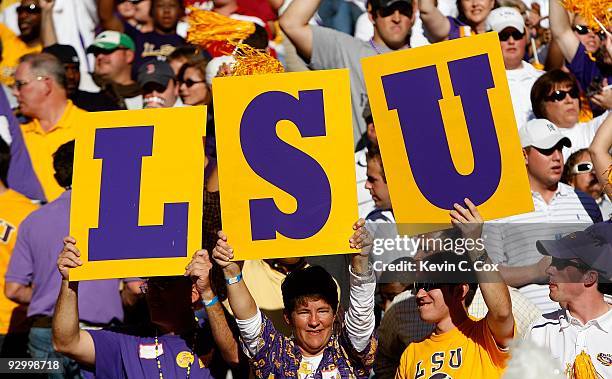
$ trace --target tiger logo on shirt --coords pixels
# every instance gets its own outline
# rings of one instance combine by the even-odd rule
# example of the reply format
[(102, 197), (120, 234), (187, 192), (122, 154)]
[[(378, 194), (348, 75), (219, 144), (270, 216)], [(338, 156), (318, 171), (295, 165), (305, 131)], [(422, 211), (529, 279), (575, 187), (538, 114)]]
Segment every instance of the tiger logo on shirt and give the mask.
[(414, 379), (453, 379), (453, 377), (446, 373), (440, 371), (445, 365), (446, 362), (448, 367), (455, 369), (461, 367), (463, 361), (462, 356), (462, 349), (461, 347), (447, 352), (442, 351), (433, 353), (430, 357), (430, 361), (428, 364), (430, 372), (427, 374), (423, 360), (421, 360), (416, 363), (416, 367)]

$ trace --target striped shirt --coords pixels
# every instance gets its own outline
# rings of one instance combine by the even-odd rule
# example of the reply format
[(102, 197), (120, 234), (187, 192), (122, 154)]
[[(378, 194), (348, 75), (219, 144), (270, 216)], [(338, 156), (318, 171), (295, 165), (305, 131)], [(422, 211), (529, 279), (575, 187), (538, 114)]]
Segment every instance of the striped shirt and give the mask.
[[(489, 255), (493, 262), (512, 267), (517, 267), (535, 264), (543, 257), (536, 249), (536, 240), (556, 240), (572, 232), (585, 229), (595, 221), (602, 221), (599, 209), (593, 198), (563, 183), (559, 183), (558, 188), (548, 205), (539, 193), (532, 191), (532, 197), (534, 204), (534, 212), (512, 216), (485, 223), (484, 234), (485, 246)], [(559, 308), (558, 304), (550, 300), (548, 287), (537, 284), (530, 284), (520, 288), (521, 293), (529, 299), (544, 312), (552, 312)]]

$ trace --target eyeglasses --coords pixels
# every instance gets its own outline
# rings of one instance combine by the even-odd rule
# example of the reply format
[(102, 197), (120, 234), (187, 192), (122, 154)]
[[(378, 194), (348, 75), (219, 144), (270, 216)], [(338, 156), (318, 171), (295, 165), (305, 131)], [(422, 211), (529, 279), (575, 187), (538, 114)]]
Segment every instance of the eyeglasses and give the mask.
[(564, 100), (569, 93), (570, 98), (577, 99), (579, 98), (579, 92), (578, 88), (574, 87), (569, 90), (570, 91), (561, 90), (557, 90), (545, 97), (545, 100), (555, 102), (559, 102)]
[(21, 90), (21, 88), (35, 81), (39, 81), (47, 78), (44, 76), (37, 76), (35, 79), (31, 80), (15, 80), (14, 85), (14, 86), (17, 90)]
[(16, 8), (16, 12), (19, 13), (25, 12), (26, 13), (33, 14), (37, 14), (41, 13), (41, 8), (37, 5), (33, 3), (32, 4), (26, 5), (21, 5)]
[(516, 41), (522, 40), (525, 34), (518, 31), (519, 30), (514, 30), (512, 31), (503, 31), (499, 33), (498, 33), (500, 41), (506, 41), (511, 37)]
[(596, 34), (601, 37), (605, 37), (605, 32), (602, 30), (597, 31), (597, 32), (585, 25), (575, 25), (574, 24), (573, 29), (577, 34), (582, 35), (586, 35), (591, 32), (595, 33)]
[(577, 262), (573, 260), (569, 259), (561, 259), (556, 257), (552, 257), (551, 266), (555, 266), (554, 267), (559, 270), (562, 270), (568, 267), (574, 267), (580, 270), (589, 270), (592, 268), (591, 267), (581, 262)]
[(186, 88), (190, 88), (194, 85), (200, 83), (205, 83), (205, 80), (197, 81), (195, 81), (191, 79), (185, 79), (187, 80), (183, 80), (180, 82), (184, 84), (188, 87)]
[(405, 2), (399, 2), (393, 4), (390, 6), (381, 8), (377, 10), (378, 14), (383, 18), (388, 17), (394, 14), (396, 10), (401, 14), (407, 17), (412, 17), (413, 10), (411, 5)]
[(571, 170), (572, 174), (579, 174), (588, 173), (592, 172), (593, 168), (593, 163), (588, 161), (584, 162), (581, 162), (573, 166)]

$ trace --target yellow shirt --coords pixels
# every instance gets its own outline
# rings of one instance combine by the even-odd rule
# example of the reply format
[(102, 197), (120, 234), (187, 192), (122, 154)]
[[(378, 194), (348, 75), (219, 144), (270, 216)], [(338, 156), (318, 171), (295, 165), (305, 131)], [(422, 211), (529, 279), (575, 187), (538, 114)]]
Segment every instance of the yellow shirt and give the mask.
[[(0, 195), (0, 288), (4, 288), (5, 275), (17, 236), (17, 232), (19, 225), (28, 214), (35, 210), (38, 206), (34, 204), (26, 197), (10, 189)], [(0, 334), (6, 334), (9, 328), (9, 324), (14, 311), (18, 304), (11, 301), (4, 296), (0, 296)], [(25, 318), (25, 307), (23, 307), (22, 318), (22, 322)]]
[(68, 99), (65, 110), (59, 121), (49, 131), (45, 132), (37, 119), (25, 124), (20, 125), (25, 145), (29, 154), (33, 169), (41, 185), (46, 198), (47, 202), (53, 201), (63, 193), (64, 189), (60, 187), (54, 177), (53, 160), (53, 155), (60, 146), (69, 141), (75, 139), (75, 132), (77, 117), (85, 111), (77, 107)]
[(11, 86), (14, 82), (14, 73), (20, 58), (25, 55), (31, 53), (39, 53), (42, 49), (42, 45), (38, 44), (36, 46), (30, 47), (24, 42), (11, 30), (4, 24), (0, 23), (0, 39), (2, 43), (2, 54), (0, 60), (0, 83)]
[(501, 377), (509, 359), (510, 354), (499, 349), (493, 337), (485, 319), (476, 320), (470, 318), (457, 327), (450, 331), (442, 334), (432, 334), (420, 342), (410, 344), (401, 356), (400, 363), (394, 379), (428, 379), (432, 377), (450, 379), (466, 378), (473, 379), (492, 379)]

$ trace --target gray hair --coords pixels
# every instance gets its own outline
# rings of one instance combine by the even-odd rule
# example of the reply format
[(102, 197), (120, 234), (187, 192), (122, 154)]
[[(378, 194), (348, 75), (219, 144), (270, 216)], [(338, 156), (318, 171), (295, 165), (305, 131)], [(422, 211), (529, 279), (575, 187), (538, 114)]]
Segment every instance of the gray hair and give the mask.
[(64, 65), (59, 60), (59, 59), (52, 55), (47, 53), (33, 53), (24, 55), (20, 58), (19, 63), (28, 63), (32, 71), (35, 75), (51, 77), (61, 88), (66, 89), (66, 77)]

